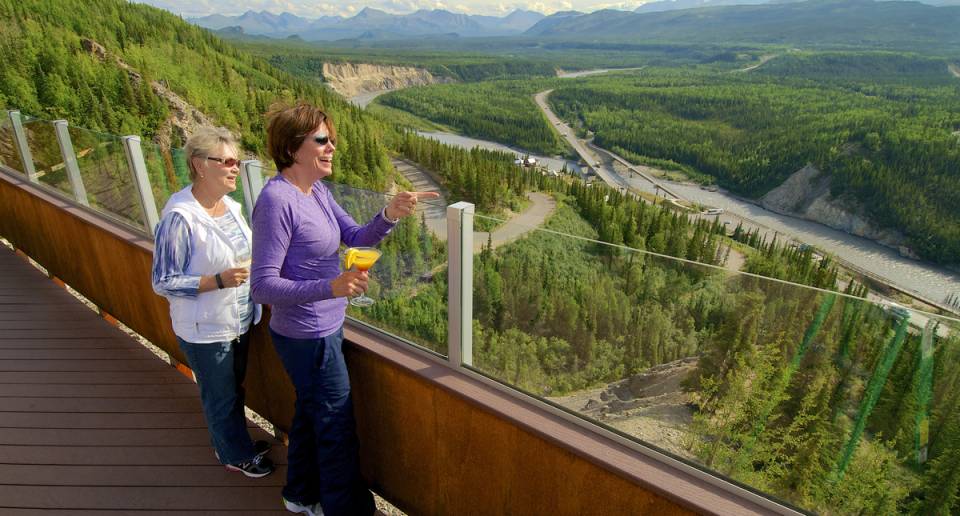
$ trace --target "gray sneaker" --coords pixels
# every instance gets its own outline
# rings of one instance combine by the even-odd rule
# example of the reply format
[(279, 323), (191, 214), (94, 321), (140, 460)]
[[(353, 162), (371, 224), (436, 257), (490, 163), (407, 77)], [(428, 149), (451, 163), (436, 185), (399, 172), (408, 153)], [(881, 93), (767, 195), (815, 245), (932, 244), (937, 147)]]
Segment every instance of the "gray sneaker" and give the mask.
[(305, 514), (308, 516), (323, 516), (323, 512), (320, 504), (318, 503), (310, 505), (302, 505), (296, 502), (290, 501), (282, 497), (282, 499), (285, 509), (290, 512), (295, 513)]

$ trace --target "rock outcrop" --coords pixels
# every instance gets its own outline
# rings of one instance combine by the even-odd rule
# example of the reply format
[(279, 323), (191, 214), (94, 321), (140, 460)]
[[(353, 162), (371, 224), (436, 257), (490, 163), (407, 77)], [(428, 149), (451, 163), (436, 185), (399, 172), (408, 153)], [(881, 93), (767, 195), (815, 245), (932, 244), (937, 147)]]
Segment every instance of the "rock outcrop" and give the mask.
[(213, 121), (202, 112), (191, 105), (178, 95), (165, 86), (162, 82), (155, 81), (150, 84), (153, 92), (167, 103), (171, 114), (158, 128), (155, 142), (164, 147), (170, 147), (174, 133), (178, 136), (179, 141), (184, 142), (193, 134), (198, 127), (216, 125)]
[(345, 97), (349, 98), (366, 93), (432, 84), (442, 82), (449, 82), (446, 78), (436, 77), (424, 69), (411, 67), (350, 63), (324, 63), (322, 73), (328, 84), (336, 91)]
[(561, 406), (602, 422), (630, 435), (680, 456), (692, 458), (688, 445), (691, 440), (689, 429), (693, 419), (693, 394), (684, 387), (685, 382), (697, 373), (698, 357), (688, 357), (656, 366), (629, 378), (603, 386), (559, 397), (547, 398)]
[(81, 46), (84, 50), (93, 55), (102, 61), (102, 60), (106, 59), (107, 54), (106, 50), (103, 46), (96, 42), (90, 39), (84, 38), (81, 41)]
[(901, 255), (917, 259), (916, 254), (906, 246), (906, 237), (894, 229), (878, 227), (864, 215), (865, 211), (852, 199), (841, 199), (833, 197), (830, 192), (830, 177), (822, 173), (812, 165), (808, 165), (790, 176), (783, 184), (767, 193), (760, 201), (763, 207), (777, 213), (793, 216), (820, 223), (845, 232), (872, 240), (897, 250)]
[[(216, 125), (205, 114), (191, 105), (185, 100), (167, 87), (165, 80), (150, 82), (151, 90), (167, 104), (170, 112), (169, 117), (159, 126), (153, 142), (165, 148), (170, 148), (174, 135), (183, 143), (195, 132), (198, 127), (208, 125)], [(108, 58), (109, 54), (105, 48), (95, 41), (88, 39), (82, 39), (81, 44), (82, 48), (102, 61)], [(126, 71), (134, 85), (139, 85), (143, 79), (141, 74), (117, 56), (112, 56), (118, 67)]]

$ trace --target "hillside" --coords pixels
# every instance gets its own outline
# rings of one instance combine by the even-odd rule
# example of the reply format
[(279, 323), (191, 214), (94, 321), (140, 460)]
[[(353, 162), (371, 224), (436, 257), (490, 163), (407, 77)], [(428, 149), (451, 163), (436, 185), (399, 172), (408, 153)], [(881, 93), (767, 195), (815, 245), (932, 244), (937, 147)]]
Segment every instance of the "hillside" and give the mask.
[(264, 156), (263, 115), (273, 101), (303, 98), (322, 105), (336, 121), (341, 138), (337, 158), (338, 180), (374, 188), (383, 188), (389, 166), (377, 123), (350, 107), (335, 93), (279, 70), (263, 60), (237, 50), (226, 42), (164, 10), (120, 0), (67, 0), (52, 2), (40, 0), (0, 0), (0, 56), (5, 64), (0, 69), (0, 105), (43, 118), (65, 118), (75, 125), (115, 134), (140, 134), (155, 140), (181, 145), (183, 138), (170, 119), (185, 107), (170, 101), (175, 97), (214, 122), (239, 133), (247, 153)]
[(591, 39), (627, 41), (660, 41), (733, 44), (738, 43), (786, 44), (823, 47), (852, 46), (883, 48), (960, 48), (960, 31), (955, 30), (960, 22), (960, 7), (936, 7), (915, 2), (859, 0), (810, 0), (805, 2), (709, 7), (661, 12), (629, 12), (606, 10), (578, 16), (566, 16), (561, 20), (553, 16), (545, 18), (524, 33), (528, 36), (573, 39)]

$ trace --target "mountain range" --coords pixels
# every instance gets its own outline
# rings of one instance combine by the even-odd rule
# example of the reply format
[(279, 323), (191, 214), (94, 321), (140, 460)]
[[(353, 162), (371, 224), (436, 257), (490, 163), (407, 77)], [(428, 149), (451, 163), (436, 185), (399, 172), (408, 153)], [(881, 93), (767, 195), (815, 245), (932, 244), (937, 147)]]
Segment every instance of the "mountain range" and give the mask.
[[(960, 6), (936, 6), (910, 1), (842, 0), (815, 0), (767, 3), (758, 5), (720, 6), (728, 0), (717, 0), (715, 7), (649, 12), (631, 12), (604, 10), (586, 14), (558, 13), (543, 19), (525, 32), (525, 36), (571, 40), (642, 41), (663, 41), (705, 44), (783, 44), (826, 47), (849, 46), (880, 48), (960, 48)], [(688, 3), (705, 2), (705, 0), (676, 0)]]
[(471, 37), (520, 35), (546, 16), (533, 11), (517, 10), (503, 17), (461, 14), (439, 9), (418, 11), (403, 15), (396, 15), (368, 7), (349, 18), (335, 16), (307, 19), (289, 13), (275, 14), (265, 11), (258, 12), (250, 11), (238, 16), (226, 16), (217, 14), (186, 20), (202, 27), (227, 33), (280, 38), (296, 36), (308, 41), (319, 41), (351, 38), (374, 39), (404, 38), (448, 34)]
[[(804, 0), (653, 0), (645, 3), (634, 10), (634, 12), (643, 13), (659, 12), (688, 9), (707, 7), (718, 7), (742, 5), (781, 4), (798, 2)], [(960, 5), (960, 0), (915, 0), (921, 3), (936, 6), (953, 6)], [(892, 1), (890, 0), (878, 0), (881, 1)]]
[(351, 17), (331, 16), (309, 19), (289, 13), (275, 14), (265, 11), (250, 11), (238, 16), (212, 15), (186, 20), (199, 26), (214, 30), (226, 37), (282, 38), (297, 37), (307, 41), (360, 40), (518, 36), (572, 40), (659, 41), (698, 43), (748, 43), (814, 45), (820, 46), (843, 45), (891, 47), (960, 47), (960, 31), (956, 30), (960, 9), (960, 0), (926, 0), (922, 2), (893, 0), (655, 0), (642, 5), (634, 11), (602, 10), (593, 12), (561, 11), (548, 16), (530, 10), (517, 10), (503, 17), (463, 14), (440, 9), (425, 10), (399, 15), (368, 7)]

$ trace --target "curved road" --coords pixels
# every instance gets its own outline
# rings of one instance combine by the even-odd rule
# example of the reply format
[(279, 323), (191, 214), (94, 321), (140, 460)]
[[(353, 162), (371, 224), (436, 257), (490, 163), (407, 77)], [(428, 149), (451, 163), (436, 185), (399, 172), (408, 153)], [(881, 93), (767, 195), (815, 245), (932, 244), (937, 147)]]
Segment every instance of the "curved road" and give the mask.
[[(548, 195), (538, 192), (532, 192), (527, 195), (532, 204), (523, 212), (512, 216), (492, 232), (474, 231), (474, 252), (479, 253), (488, 240), (492, 242), (492, 246), (496, 248), (514, 241), (543, 224), (556, 208), (555, 200)], [(424, 214), (427, 226), (440, 240), (446, 241), (447, 229), (446, 208), (448, 204), (447, 192), (427, 171), (410, 161), (394, 159), (393, 163), (397, 170), (409, 180), (417, 191), (435, 191), (441, 193), (441, 198), (419, 203), (420, 210)]]

